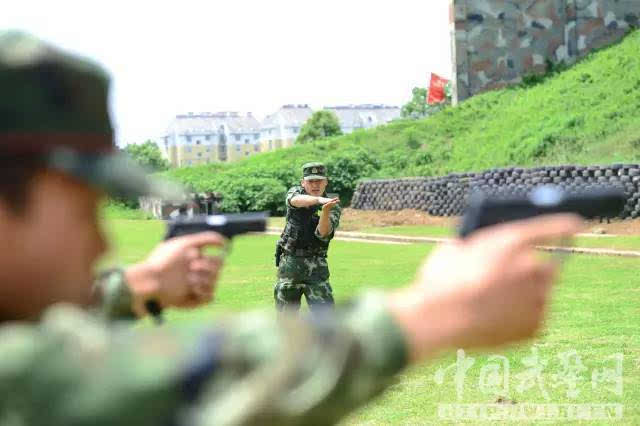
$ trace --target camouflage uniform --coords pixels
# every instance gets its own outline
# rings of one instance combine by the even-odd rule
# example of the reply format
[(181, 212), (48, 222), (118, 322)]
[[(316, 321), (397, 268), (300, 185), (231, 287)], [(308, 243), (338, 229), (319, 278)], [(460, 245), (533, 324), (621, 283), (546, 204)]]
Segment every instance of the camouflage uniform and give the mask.
[(106, 296), (102, 314), (109, 322), (71, 306), (59, 305), (48, 310), (39, 323), (0, 323), (0, 425), (93, 425), (120, 425), (153, 426), (169, 424), (210, 425), (244, 424), (267, 425), (330, 424), (379, 393), (389, 384), (392, 376), (407, 364), (407, 349), (402, 333), (385, 310), (382, 296), (371, 294), (337, 310), (336, 315), (309, 318), (285, 316), (278, 319), (264, 312), (248, 313), (209, 323), (158, 327), (129, 327), (134, 314), (126, 307), (130, 297), (122, 273), (115, 271), (103, 277), (98, 287)]
[[(279, 311), (286, 310), (296, 311), (300, 308), (301, 298), (304, 295), (310, 308), (315, 311), (322, 308), (334, 306), (333, 292), (329, 281), (330, 274), (327, 259), (328, 246), (339, 224), (342, 209), (337, 204), (331, 211), (329, 220), (331, 229), (330, 234), (322, 238), (317, 230), (319, 206), (304, 208), (297, 208), (291, 205), (291, 199), (297, 195), (307, 195), (302, 187), (296, 186), (289, 190), (286, 197), (287, 223), (278, 244), (283, 253), (279, 261), (277, 281), (274, 290), (274, 296), (276, 307)], [(307, 221), (295, 220), (293, 216), (299, 213), (312, 217)], [(306, 232), (308, 243), (301, 249), (300, 242)]]
[[(197, 424), (201, 425), (254, 424), (258, 425), (329, 424), (376, 395), (407, 362), (407, 348), (403, 334), (384, 307), (383, 298), (372, 293), (329, 315), (309, 318), (250, 313), (214, 321), (156, 327), (133, 327), (132, 296), (121, 270), (102, 274), (95, 287), (103, 304), (91, 313), (69, 305), (51, 306), (37, 322), (0, 321), (0, 425), (31, 425), (68, 426)], [(47, 166), (114, 194), (128, 195), (151, 194), (167, 199), (174, 191), (166, 185), (160, 185), (116, 154), (107, 105), (108, 77), (97, 65), (63, 52), (26, 34), (0, 33), (0, 155), (39, 155)]]

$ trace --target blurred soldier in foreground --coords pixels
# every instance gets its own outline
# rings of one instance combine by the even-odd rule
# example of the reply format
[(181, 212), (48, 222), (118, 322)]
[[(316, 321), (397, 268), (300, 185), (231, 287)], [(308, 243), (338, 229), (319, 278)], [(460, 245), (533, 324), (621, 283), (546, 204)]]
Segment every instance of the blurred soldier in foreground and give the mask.
[(280, 311), (294, 312), (299, 310), (303, 293), (311, 311), (334, 306), (333, 292), (329, 280), (330, 275), (327, 260), (329, 245), (339, 224), (341, 209), (338, 198), (327, 198), (326, 189), (328, 182), (325, 164), (316, 162), (303, 165), (301, 185), (292, 187), (286, 195), (286, 224), (276, 248), (276, 265), (278, 269), (277, 281), (274, 290), (275, 307)]
[[(254, 313), (178, 327), (132, 328), (129, 320), (144, 314), (144, 301), (152, 297), (166, 306), (195, 304), (208, 297), (220, 265), (200, 254), (199, 247), (223, 243), (218, 235), (206, 234), (174, 239), (157, 247), (145, 261), (125, 271), (105, 274), (91, 292), (92, 267), (106, 247), (98, 223), (98, 204), (104, 193), (152, 193), (153, 185), (113, 154), (112, 133), (106, 102), (108, 80), (100, 69), (89, 62), (61, 52), (28, 36), (12, 33), (0, 35), (0, 232), (2, 245), (0, 259), (0, 424), (52, 425), (271, 424), (331, 424), (383, 390), (395, 373), (442, 350), (499, 345), (533, 336), (540, 324), (556, 266), (537, 257), (531, 245), (578, 232), (580, 220), (572, 216), (545, 217), (477, 232), (472, 238), (438, 248), (419, 272), (412, 286), (386, 294), (368, 293), (332, 313), (308, 318), (283, 316), (280, 321), (264, 313)], [(77, 307), (102, 306), (103, 316), (93, 315)]]

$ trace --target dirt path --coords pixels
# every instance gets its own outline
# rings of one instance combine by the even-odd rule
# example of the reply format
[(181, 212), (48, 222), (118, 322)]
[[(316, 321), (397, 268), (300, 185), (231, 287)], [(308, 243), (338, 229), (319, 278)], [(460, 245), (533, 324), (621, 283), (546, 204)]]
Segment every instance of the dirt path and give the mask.
[[(339, 241), (345, 241), (371, 243), (401, 245), (420, 243), (442, 243), (450, 240), (450, 238), (424, 237), (417, 237), (394, 235), (365, 233), (349, 231), (337, 231), (335, 239)], [(605, 256), (628, 257), (635, 257), (640, 258), (640, 252), (636, 251), (604, 249), (598, 248), (586, 248), (567, 246), (562, 247), (558, 246), (539, 246), (538, 248), (544, 251), (562, 253), (585, 254)], [(281, 235), (282, 229), (277, 228), (268, 228), (266, 233), (269, 235)]]
[[(358, 210), (347, 208), (343, 212), (340, 224), (340, 229), (344, 231), (356, 231), (373, 227), (401, 226), (408, 225), (430, 225), (448, 227), (455, 227), (459, 219), (456, 217), (435, 217), (418, 210), (384, 211), (370, 211)], [(585, 236), (622, 235), (640, 235), (640, 219), (633, 220), (615, 221), (609, 224), (596, 221), (588, 221)]]

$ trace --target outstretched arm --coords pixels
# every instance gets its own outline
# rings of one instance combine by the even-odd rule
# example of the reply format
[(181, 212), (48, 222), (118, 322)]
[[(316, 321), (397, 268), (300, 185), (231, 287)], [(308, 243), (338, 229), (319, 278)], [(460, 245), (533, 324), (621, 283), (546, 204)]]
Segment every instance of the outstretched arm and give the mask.
[(218, 273), (222, 265), (222, 261), (219, 257), (204, 255), (202, 252), (205, 247), (216, 246), (221, 247), (224, 243), (224, 236), (211, 232), (196, 234), (178, 237), (159, 244), (145, 260), (129, 267), (125, 270), (118, 269), (105, 272), (97, 279), (94, 288), (100, 303), (101, 314), (109, 320), (132, 319), (147, 315), (145, 303), (150, 300), (154, 300), (162, 307), (193, 308), (210, 302), (213, 298)]
[(335, 314), (304, 319), (297, 317), (277, 319), (264, 313), (244, 314), (226, 319), (175, 328), (120, 329), (103, 325), (74, 308), (60, 307), (48, 313), (40, 326), (14, 324), (0, 327), (0, 351), (3, 355), (3, 366), (0, 370), (0, 413), (7, 413), (13, 421), (23, 424), (40, 424), (44, 414), (48, 425), (115, 424), (155, 425), (181, 421), (199, 424), (331, 424), (381, 392), (408, 362), (419, 362), (445, 349), (495, 346), (531, 337), (540, 326), (557, 265), (538, 257), (532, 246), (578, 232), (580, 221), (572, 216), (556, 216), (511, 223), (480, 231), (468, 239), (444, 246), (433, 254), (416, 277), (415, 285), (386, 295), (372, 294), (340, 308)]
[(325, 204), (331, 201), (330, 198), (310, 196), (311, 195), (304, 195), (300, 194), (302, 195), (297, 195), (291, 198), (290, 203), (292, 206), (297, 208), (304, 207), (310, 207), (318, 205)]

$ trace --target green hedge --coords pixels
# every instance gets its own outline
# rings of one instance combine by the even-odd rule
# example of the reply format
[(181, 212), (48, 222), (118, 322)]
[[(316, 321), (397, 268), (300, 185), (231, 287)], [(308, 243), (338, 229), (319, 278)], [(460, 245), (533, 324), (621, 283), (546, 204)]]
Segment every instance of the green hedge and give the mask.
[(301, 167), (304, 162), (314, 160), (323, 161), (327, 166), (330, 181), (328, 191), (339, 193), (343, 203), (349, 204), (359, 180), (376, 172), (379, 168), (379, 161), (362, 147), (349, 147), (344, 150), (335, 151), (329, 154), (321, 153), (305, 157), (301, 160), (291, 161), (275, 157), (256, 165), (247, 162), (240, 167), (225, 167), (220, 165), (177, 169), (168, 174), (196, 191), (215, 191), (223, 195), (222, 210), (226, 212), (261, 211), (269, 211), (273, 214), (281, 215), (285, 213), (284, 197), (289, 187), (300, 184), (301, 174)]

